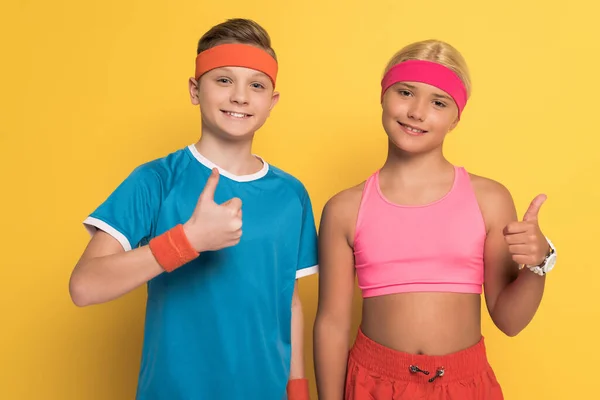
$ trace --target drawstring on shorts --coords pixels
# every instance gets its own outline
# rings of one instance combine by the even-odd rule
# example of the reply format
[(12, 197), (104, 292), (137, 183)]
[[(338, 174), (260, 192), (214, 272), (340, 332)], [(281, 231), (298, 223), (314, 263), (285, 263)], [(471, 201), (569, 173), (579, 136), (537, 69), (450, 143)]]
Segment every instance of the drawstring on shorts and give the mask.
[[(426, 375), (430, 375), (430, 372), (425, 370), (420, 369), (417, 365), (411, 365), (410, 364), (409, 369), (411, 373), (422, 373)], [(436, 373), (433, 377), (428, 380), (428, 382), (432, 383), (433, 381), (439, 377), (441, 377), (444, 375), (445, 371), (444, 367), (441, 367), (437, 368)]]

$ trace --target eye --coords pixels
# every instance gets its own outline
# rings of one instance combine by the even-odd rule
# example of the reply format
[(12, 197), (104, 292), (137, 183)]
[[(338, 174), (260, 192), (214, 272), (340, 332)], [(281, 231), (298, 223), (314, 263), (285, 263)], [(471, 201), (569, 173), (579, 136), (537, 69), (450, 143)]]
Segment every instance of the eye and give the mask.
[(398, 93), (402, 96), (407, 97), (411, 96), (413, 94), (409, 91), (404, 89), (398, 89)]
[(220, 77), (215, 80), (219, 83), (225, 84), (229, 83), (233, 83), (232, 82), (229, 78), (224, 77)]
[(264, 84), (257, 82), (255, 82), (251, 84), (252, 87), (256, 89), (265, 89), (265, 85), (262, 85)]
[(448, 107), (447, 106), (444, 102), (437, 100), (435, 101), (434, 102), (435, 106), (442, 108)]

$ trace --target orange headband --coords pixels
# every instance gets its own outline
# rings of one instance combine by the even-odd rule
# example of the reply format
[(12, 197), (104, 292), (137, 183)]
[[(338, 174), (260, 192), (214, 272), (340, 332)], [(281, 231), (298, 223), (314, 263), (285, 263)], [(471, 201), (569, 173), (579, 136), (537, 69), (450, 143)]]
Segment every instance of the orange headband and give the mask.
[(216, 46), (202, 52), (196, 57), (196, 63), (195, 78), (198, 79), (205, 73), (213, 69), (226, 66), (244, 67), (260, 71), (267, 75), (275, 86), (278, 69), (277, 61), (269, 54), (265, 51), (257, 47), (244, 44), (234, 43), (232, 44), (225, 44)]

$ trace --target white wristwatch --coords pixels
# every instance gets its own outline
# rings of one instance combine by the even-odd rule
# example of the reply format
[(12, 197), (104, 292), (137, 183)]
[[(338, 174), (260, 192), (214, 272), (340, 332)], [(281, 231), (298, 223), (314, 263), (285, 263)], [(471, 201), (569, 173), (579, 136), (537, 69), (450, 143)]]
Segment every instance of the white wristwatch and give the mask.
[(550, 247), (550, 252), (546, 256), (544, 260), (540, 265), (534, 266), (527, 265), (527, 268), (531, 271), (541, 276), (545, 275), (552, 270), (556, 262), (557, 253), (555, 248), (552, 242), (546, 237), (546, 239)]

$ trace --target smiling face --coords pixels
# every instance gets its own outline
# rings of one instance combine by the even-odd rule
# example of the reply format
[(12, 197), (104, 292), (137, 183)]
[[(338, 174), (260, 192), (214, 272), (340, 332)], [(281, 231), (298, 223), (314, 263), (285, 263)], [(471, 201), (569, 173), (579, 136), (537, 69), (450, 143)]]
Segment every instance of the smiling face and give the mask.
[(279, 94), (274, 91), (273, 85), (268, 76), (259, 71), (242, 67), (220, 67), (212, 70), (204, 74), (198, 81), (190, 79), (190, 93), (192, 104), (200, 105), (203, 129), (203, 134), (214, 134), (229, 140), (238, 140), (251, 139), (255, 133), (265, 122), (279, 98)]
[(456, 104), (447, 93), (433, 86), (418, 82), (398, 82), (389, 88), (384, 95), (382, 105), (382, 122), (385, 130), (391, 142), (396, 146), (404, 151), (411, 153), (425, 153), (440, 147), (447, 133), (454, 129), (458, 121), (458, 109)]

